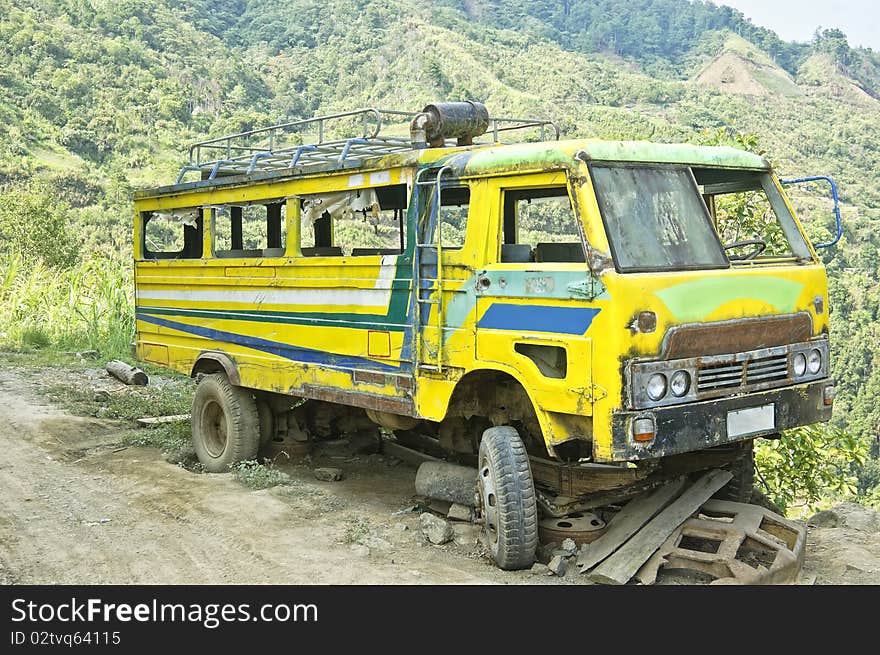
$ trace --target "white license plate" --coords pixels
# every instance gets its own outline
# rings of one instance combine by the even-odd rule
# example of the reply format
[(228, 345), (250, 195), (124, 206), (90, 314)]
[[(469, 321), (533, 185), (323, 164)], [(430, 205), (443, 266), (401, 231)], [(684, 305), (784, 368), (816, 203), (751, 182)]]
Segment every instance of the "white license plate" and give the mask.
[(734, 437), (764, 432), (775, 428), (775, 404), (769, 404), (763, 406), (731, 411), (727, 413), (727, 431), (728, 437)]

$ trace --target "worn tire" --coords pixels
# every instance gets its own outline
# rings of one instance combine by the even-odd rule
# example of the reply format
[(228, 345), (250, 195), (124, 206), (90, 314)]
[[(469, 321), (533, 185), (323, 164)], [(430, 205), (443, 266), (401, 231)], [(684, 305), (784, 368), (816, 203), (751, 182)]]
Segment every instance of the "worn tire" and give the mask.
[(193, 396), (192, 413), (192, 443), (199, 461), (208, 472), (224, 472), (237, 462), (253, 459), (257, 456), (260, 442), (259, 420), (256, 401), (248, 390), (231, 384), (224, 374), (213, 373), (202, 377)]
[(733, 462), (723, 467), (726, 470), (731, 472), (733, 476), (731, 480), (713, 496), (718, 499), (750, 504), (753, 493), (755, 475), (754, 442), (750, 441), (739, 458)]
[(484, 521), (483, 530), (487, 544), (496, 563), (501, 569), (512, 570), (527, 568), (533, 564), (538, 543), (538, 516), (535, 490), (528, 457), (525, 447), (517, 431), (509, 426), (491, 427), (484, 431), (479, 449), (478, 470), (478, 494), (481, 511)]
[(275, 436), (277, 425), (277, 419), (270, 403), (263, 398), (258, 396), (256, 399), (256, 404), (258, 416), (259, 430), (259, 448), (263, 449), (270, 443)]

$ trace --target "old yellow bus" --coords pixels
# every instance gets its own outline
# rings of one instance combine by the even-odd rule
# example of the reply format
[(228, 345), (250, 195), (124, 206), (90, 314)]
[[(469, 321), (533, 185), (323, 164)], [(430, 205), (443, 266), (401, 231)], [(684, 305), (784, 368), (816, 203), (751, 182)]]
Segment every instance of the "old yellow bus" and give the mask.
[[(562, 139), (550, 122), (491, 118), (480, 103), (437, 103), (413, 114), (367, 109), (279, 125), (196, 144), (176, 184), (135, 194), (136, 357), (200, 378), (193, 401), (192, 430), (195, 451), (207, 471), (221, 471), (240, 460), (254, 458), (265, 441), (284, 431), (313, 436), (372, 425), (391, 431), (403, 442), (419, 437), (476, 466), (475, 491), (488, 545), (502, 568), (528, 567), (535, 557), (538, 505), (550, 513), (573, 509), (584, 492), (651, 481), (664, 474), (725, 464), (737, 473), (727, 492), (747, 499), (752, 479), (751, 441), (830, 418), (835, 387), (829, 378), (828, 304), (825, 273), (769, 163), (760, 156), (732, 148)], [(504, 143), (519, 130), (529, 142)], [(403, 120), (410, 130), (389, 135)]]

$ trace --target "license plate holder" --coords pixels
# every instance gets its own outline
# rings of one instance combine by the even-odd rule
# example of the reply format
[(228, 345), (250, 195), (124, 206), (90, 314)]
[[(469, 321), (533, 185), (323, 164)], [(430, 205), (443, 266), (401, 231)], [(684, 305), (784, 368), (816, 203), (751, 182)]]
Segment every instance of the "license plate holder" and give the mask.
[(775, 404), (771, 404), (729, 411), (727, 415), (727, 431), (728, 437), (737, 437), (767, 432), (775, 429)]

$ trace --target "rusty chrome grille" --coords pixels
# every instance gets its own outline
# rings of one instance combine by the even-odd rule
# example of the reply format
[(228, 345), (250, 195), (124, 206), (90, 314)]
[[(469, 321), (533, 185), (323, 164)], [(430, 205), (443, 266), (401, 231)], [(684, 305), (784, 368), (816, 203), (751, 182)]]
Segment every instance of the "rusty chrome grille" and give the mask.
[[(630, 364), (627, 372), (631, 407), (635, 409), (660, 407), (704, 401), (816, 381), (828, 377), (828, 341), (824, 339), (813, 339), (809, 341), (743, 352), (670, 360), (636, 361)], [(684, 396), (675, 396), (670, 393), (660, 399), (650, 398), (647, 393), (648, 384), (652, 376), (662, 374), (668, 379), (677, 371), (686, 371), (693, 382)], [(802, 353), (807, 356), (811, 350), (818, 350), (821, 356), (821, 368), (814, 373), (805, 372), (796, 376), (793, 367), (793, 356)]]
[(715, 364), (706, 364), (698, 370), (697, 377), (697, 391), (700, 392), (739, 387), (743, 382), (743, 370), (745, 362), (724, 362)]
[(729, 361), (703, 364), (697, 372), (697, 392), (705, 392), (735, 388), (742, 386), (787, 380), (788, 374), (788, 357), (786, 353), (739, 361)]
[(789, 374), (788, 369), (788, 358), (787, 354), (776, 355), (760, 358), (748, 361), (746, 371), (746, 378), (745, 383), (749, 385), (775, 381), (786, 380)]

